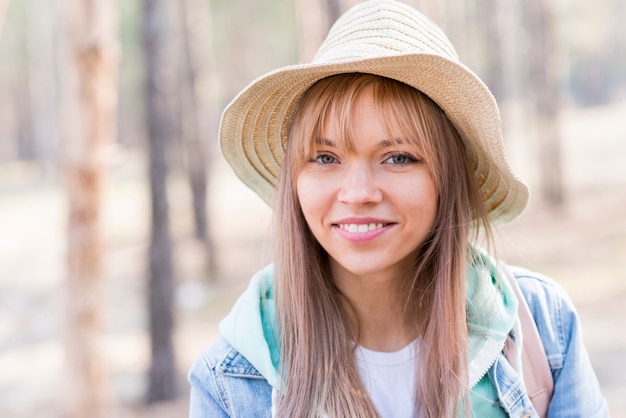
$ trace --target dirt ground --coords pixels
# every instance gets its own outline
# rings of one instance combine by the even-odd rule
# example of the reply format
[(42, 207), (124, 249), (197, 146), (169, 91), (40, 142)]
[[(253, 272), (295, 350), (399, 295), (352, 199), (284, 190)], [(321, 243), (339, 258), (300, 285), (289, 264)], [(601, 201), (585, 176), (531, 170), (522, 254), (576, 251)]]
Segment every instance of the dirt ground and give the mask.
[[(188, 189), (180, 176), (173, 176), (170, 186), (172, 234), (176, 244), (176, 344), (181, 396), (177, 401), (146, 407), (143, 402), (150, 353), (146, 331), (145, 295), (148, 224), (148, 192), (143, 180), (144, 168), (129, 154), (118, 150), (105, 201), (105, 283), (103, 301), (106, 311), (106, 336), (102, 345), (107, 363), (113, 407), (111, 417), (181, 417), (187, 415), (186, 371), (201, 349), (217, 337), (217, 325), (253, 272), (270, 260), (270, 212), (261, 201), (237, 181), (221, 161), (215, 165), (211, 189), (210, 218), (216, 245), (217, 278), (206, 277), (203, 247), (192, 238)], [(626, 228), (626, 117), (626, 102), (605, 109), (573, 110), (564, 115), (564, 155), (568, 203), (560, 209), (549, 209), (535, 192), (526, 212), (515, 222), (498, 230), (501, 258), (553, 276), (568, 290), (580, 313), (591, 358), (614, 418), (626, 417)], [(63, 322), (65, 259), (65, 199), (58, 185), (31, 182), (37, 175), (28, 166), (0, 166), (0, 358), (0, 418), (62, 418), (64, 401), (71, 396), (64, 383)], [(522, 137), (509, 144), (513, 166), (536, 189), (538, 182)]]

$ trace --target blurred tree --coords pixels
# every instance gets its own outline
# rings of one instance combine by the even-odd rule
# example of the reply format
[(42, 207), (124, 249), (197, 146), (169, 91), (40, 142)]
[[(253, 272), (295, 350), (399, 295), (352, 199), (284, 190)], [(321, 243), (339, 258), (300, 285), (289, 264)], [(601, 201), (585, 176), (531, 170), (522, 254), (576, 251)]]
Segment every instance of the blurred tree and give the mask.
[(63, 88), (63, 118), (64, 155), (63, 166), (66, 176), (69, 209), (68, 232), (67, 323), (65, 341), (69, 371), (70, 417), (109, 417), (109, 395), (104, 357), (101, 352), (103, 332), (101, 295), (102, 265), (101, 208), (105, 170), (107, 164), (107, 148), (114, 140), (116, 133), (116, 106), (118, 50), (116, 4), (112, 2), (98, 2), (82, 0), (66, 0), (58, 4), (63, 10), (64, 25), (67, 31), (64, 40), (65, 53), (61, 69)]
[(613, 6), (612, 21), (609, 27), (609, 38), (613, 41), (610, 49), (613, 62), (611, 66), (613, 71), (613, 75), (612, 79), (615, 83), (611, 86), (616, 94), (614, 98), (619, 96), (619, 94), (623, 95), (626, 90), (626, 36), (623, 35), (623, 25), (626, 20), (626, 1), (622, 0), (613, 0)]
[(33, 123), (33, 115), (31, 103), (32, 91), (30, 57), (31, 47), (29, 28), (32, 18), (29, 14), (28, 7), (31, 1), (15, 2), (8, 12), (9, 14), (6, 29), (7, 34), (2, 38), (12, 46), (11, 60), (2, 63), (12, 70), (9, 77), (10, 105), (6, 111), (10, 112), (11, 116), (7, 122), (10, 122), (3, 126), (3, 133), (12, 144), (10, 148), (14, 152), (4, 157), (16, 160), (31, 161), (35, 159), (36, 151)]
[(557, 61), (557, 52), (556, 37), (552, 4), (543, 0), (526, 0), (521, 3), (526, 24), (527, 44), (527, 64), (529, 69), (527, 83), (525, 91), (529, 94), (537, 127), (538, 141), (538, 159), (541, 182), (541, 193), (548, 204), (555, 206), (561, 205), (564, 200), (564, 193), (559, 116), (560, 112), (559, 77)]
[(9, 0), (0, 0), (0, 37), (1, 37), (4, 25), (4, 22), (9, 3)]
[(503, 23), (504, 16), (501, 9), (504, 2), (500, 0), (485, 0), (485, 6), (483, 9), (486, 15), (484, 17), (486, 21), (485, 27), (486, 33), (485, 52), (486, 58), (485, 81), (492, 93), (498, 101), (504, 97), (505, 81), (503, 77), (504, 73), (503, 68), (502, 41), (505, 37), (503, 35), (504, 30)]
[(462, 61), (468, 61), (471, 57), (471, 53), (470, 46), (476, 44), (470, 41), (470, 36), (469, 23), (473, 17), (471, 13), (476, 9), (475, 0), (462, 0), (464, 1), (455, 2), (452, 6), (449, 1), (445, 10), (446, 15), (445, 20), (445, 30), (454, 46)]
[(167, 180), (168, 166), (166, 157), (168, 144), (174, 132), (172, 107), (168, 100), (171, 96), (173, 83), (167, 44), (166, 10), (164, 0), (143, 0), (142, 27), (146, 79), (145, 94), (146, 123), (149, 148), (149, 169), (152, 217), (151, 222), (151, 238), (149, 252), (149, 277), (148, 292), (151, 352), (151, 361), (147, 399), (148, 403), (176, 398), (177, 394), (177, 380), (174, 349), (172, 338), (173, 324), (173, 280), (172, 247), (169, 229), (169, 211), (167, 193)]
[(297, 32), (297, 43), (299, 62), (304, 63), (311, 62), (318, 48), (323, 41), (330, 28), (342, 10), (340, 0), (295, 0), (295, 5)]
[(184, 47), (185, 69), (182, 79), (183, 88), (179, 90), (183, 96), (181, 102), (182, 135), (185, 145), (187, 166), (192, 194), (196, 238), (203, 242), (207, 250), (207, 271), (209, 279), (213, 280), (216, 276), (212, 238), (209, 228), (207, 199), (208, 189), (207, 167), (210, 160), (206, 143), (216, 129), (214, 114), (217, 100), (216, 83), (211, 82), (215, 78), (214, 56), (212, 36), (212, 20), (209, 3), (202, 0), (180, 0), (181, 29)]
[(26, 29), (25, 33), (27, 62), (24, 75), (27, 79), (28, 93), (24, 99), (27, 103), (26, 110), (30, 116), (25, 118), (31, 122), (28, 131), (31, 137), (31, 159), (37, 161), (38, 165), (47, 169), (48, 174), (56, 171), (52, 165), (57, 155), (59, 135), (57, 122), (58, 118), (57, 112), (50, 110), (56, 108), (55, 103), (57, 102), (55, 62), (56, 32), (54, 17), (55, 12), (47, 13), (39, 13), (43, 4), (50, 3), (46, 0), (26, 0)]
[(428, 17), (445, 31), (446, 29), (445, 20), (445, 10), (446, 2), (438, 0), (414, 0), (405, 2), (418, 9), (422, 13)]

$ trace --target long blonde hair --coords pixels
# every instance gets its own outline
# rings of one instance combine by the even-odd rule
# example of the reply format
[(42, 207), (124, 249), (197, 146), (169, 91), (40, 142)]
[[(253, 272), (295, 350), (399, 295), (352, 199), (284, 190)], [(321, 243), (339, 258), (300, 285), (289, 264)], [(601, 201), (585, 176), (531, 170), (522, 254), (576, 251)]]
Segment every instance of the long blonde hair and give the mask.
[(373, 75), (354, 73), (337, 75), (320, 80), (307, 91), (294, 117), (278, 184), (274, 211), (277, 314), (281, 349), (280, 368), (282, 383), (278, 412), (280, 417), (317, 417), (325, 413), (330, 417), (375, 417), (379, 416), (361, 381), (354, 354), (356, 331), (350, 326), (340, 294), (329, 272), (328, 256), (309, 230), (299, 205), (295, 183), (300, 169), (325, 123), (337, 123), (350, 141), (350, 120), (354, 104), (366, 88), (371, 88), (385, 120), (417, 143), (429, 164), (437, 190), (438, 208), (433, 230), (415, 254), (414, 267), (402, 282), (398, 293), (421, 338), (419, 363), (416, 371), (417, 379), (415, 411), (425, 418), (456, 417), (460, 401), (468, 392), (468, 357), (465, 303), (465, 281), (470, 231), (489, 230), (488, 215), (479, 192), (463, 142), (443, 111), (425, 95), (413, 88), (397, 81)]

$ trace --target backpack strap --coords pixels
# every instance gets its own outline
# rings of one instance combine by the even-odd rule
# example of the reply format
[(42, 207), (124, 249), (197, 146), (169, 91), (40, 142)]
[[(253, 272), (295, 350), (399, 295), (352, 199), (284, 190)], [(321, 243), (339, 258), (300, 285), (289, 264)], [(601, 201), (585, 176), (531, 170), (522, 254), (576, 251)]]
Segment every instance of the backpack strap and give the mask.
[(542, 342), (534, 319), (517, 281), (511, 269), (504, 263), (499, 263), (499, 267), (508, 280), (519, 302), (518, 313), (522, 336), (517, 336), (512, 345), (507, 341), (504, 352), (506, 357), (512, 364), (516, 364), (515, 355), (515, 348), (511, 346), (521, 339), (521, 367), (522, 377), (530, 399), (540, 417), (547, 417), (554, 386), (552, 374)]

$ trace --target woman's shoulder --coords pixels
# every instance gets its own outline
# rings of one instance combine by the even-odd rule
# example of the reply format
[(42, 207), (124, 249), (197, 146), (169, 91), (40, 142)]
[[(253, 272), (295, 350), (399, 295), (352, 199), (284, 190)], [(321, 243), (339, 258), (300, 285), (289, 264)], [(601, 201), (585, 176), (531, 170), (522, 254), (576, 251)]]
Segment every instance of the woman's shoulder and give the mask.
[(228, 376), (236, 376), (254, 378), (263, 378), (259, 371), (224, 338), (220, 338), (205, 349), (196, 360), (190, 373), (203, 371), (206, 372), (216, 372)]
[(510, 267), (520, 287), (534, 318), (551, 369), (554, 382), (554, 391), (550, 404), (549, 416), (567, 416), (608, 417), (608, 410), (606, 402), (602, 396), (599, 384), (583, 341), (581, 323), (573, 303), (564, 288), (552, 278), (518, 267)]
[(565, 288), (551, 277), (530, 270), (522, 267), (508, 265), (516, 279), (528, 304), (532, 311), (539, 309), (559, 310), (566, 309), (575, 313), (575, 308)]
[(536, 324), (552, 369), (561, 368), (570, 348), (570, 343), (580, 337), (580, 320), (574, 304), (563, 286), (553, 279), (547, 276), (521, 267), (509, 266), (519, 285)]
[(211, 344), (203, 350), (198, 359), (197, 363), (201, 360), (209, 368), (215, 368), (223, 359), (231, 354), (236, 351), (225, 339), (221, 338)]
[(268, 416), (271, 409), (272, 388), (262, 375), (252, 366), (253, 365), (223, 338), (214, 342), (199, 355), (189, 371), (188, 379), (191, 385), (191, 416), (238, 416), (243, 411), (253, 411), (255, 416), (263, 417)]

